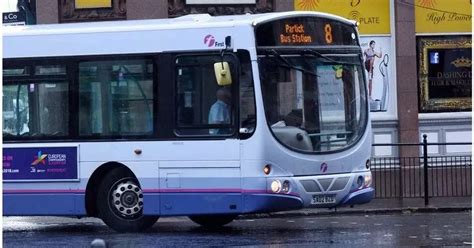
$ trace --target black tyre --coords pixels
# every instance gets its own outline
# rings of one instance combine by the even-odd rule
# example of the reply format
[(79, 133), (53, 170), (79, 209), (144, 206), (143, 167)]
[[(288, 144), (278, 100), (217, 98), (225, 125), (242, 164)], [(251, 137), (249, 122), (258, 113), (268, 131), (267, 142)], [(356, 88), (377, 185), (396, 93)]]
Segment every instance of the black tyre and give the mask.
[(209, 228), (218, 228), (230, 223), (231, 222), (238, 216), (236, 215), (197, 215), (195, 216), (189, 216), (190, 219), (194, 222), (204, 227)]
[(96, 203), (100, 218), (111, 228), (119, 232), (136, 232), (144, 230), (152, 226), (157, 220), (159, 216), (143, 216), (143, 193), (137, 180), (129, 170), (123, 167), (119, 167), (112, 170), (106, 174), (99, 186)]

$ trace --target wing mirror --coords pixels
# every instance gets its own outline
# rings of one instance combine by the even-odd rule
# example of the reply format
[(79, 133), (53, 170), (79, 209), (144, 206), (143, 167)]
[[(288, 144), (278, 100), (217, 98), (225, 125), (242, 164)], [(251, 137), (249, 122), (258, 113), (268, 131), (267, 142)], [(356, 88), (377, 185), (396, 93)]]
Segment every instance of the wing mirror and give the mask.
[(229, 63), (224, 61), (213, 64), (215, 65), (214, 66), (214, 70), (216, 78), (216, 80), (219, 86), (224, 86), (231, 85), (232, 83), (231, 73), (229, 67)]
[(230, 85), (232, 84), (232, 80), (230, 67), (228, 62), (224, 61), (224, 55), (225, 51), (229, 49), (231, 45), (231, 38), (232, 37), (228, 36), (225, 39), (225, 44), (226, 48), (221, 51), (221, 62), (215, 63), (214, 66), (214, 70), (216, 78), (216, 80), (219, 86), (225, 86)]

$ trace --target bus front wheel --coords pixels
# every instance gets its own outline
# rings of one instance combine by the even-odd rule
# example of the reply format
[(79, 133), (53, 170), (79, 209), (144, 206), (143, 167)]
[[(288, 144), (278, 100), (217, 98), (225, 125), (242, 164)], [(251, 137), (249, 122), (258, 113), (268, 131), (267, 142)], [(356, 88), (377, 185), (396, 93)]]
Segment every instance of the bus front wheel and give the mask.
[(127, 169), (122, 167), (117, 167), (106, 174), (99, 186), (96, 202), (100, 218), (111, 228), (119, 232), (136, 232), (144, 230), (152, 226), (157, 220), (159, 216), (143, 216), (143, 193), (137, 180), (131, 172)]
[(189, 216), (190, 219), (197, 224), (207, 228), (216, 228), (221, 227), (233, 221), (237, 216), (238, 215), (198, 215), (194, 216)]

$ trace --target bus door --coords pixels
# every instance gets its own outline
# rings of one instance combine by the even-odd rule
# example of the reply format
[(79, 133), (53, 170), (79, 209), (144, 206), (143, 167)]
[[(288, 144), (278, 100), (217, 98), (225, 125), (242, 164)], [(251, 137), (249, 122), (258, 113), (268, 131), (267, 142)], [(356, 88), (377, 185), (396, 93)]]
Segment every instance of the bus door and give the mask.
[(166, 114), (173, 127), (168, 129), (170, 133), (170, 141), (166, 141), (164, 149), (168, 151), (160, 161), (160, 188), (162, 192), (160, 200), (162, 215), (219, 213), (240, 212), (242, 205), (241, 200), (240, 143), (238, 137), (238, 74), (238, 61), (235, 55), (215, 53), (213, 54), (175, 54), (169, 58), (173, 65), (173, 74), (174, 87), (163, 87), (161, 94), (172, 104), (168, 106), (159, 106), (162, 115)]

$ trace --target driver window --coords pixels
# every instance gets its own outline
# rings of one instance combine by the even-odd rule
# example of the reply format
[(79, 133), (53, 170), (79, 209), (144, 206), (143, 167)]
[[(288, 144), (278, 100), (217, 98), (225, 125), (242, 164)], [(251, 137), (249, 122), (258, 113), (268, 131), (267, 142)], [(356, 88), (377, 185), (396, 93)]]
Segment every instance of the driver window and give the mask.
[[(232, 86), (219, 86), (216, 80), (214, 69), (214, 63), (222, 61), (221, 55), (194, 55), (192, 56), (179, 56), (176, 60), (177, 67), (176, 68), (177, 89), (176, 100), (177, 105), (176, 122), (176, 127), (175, 131), (178, 136), (229, 136), (235, 133), (233, 112), (235, 113), (234, 99), (234, 95)], [(234, 71), (235, 67), (230, 56), (226, 56), (225, 61), (229, 62), (230, 70)]]

